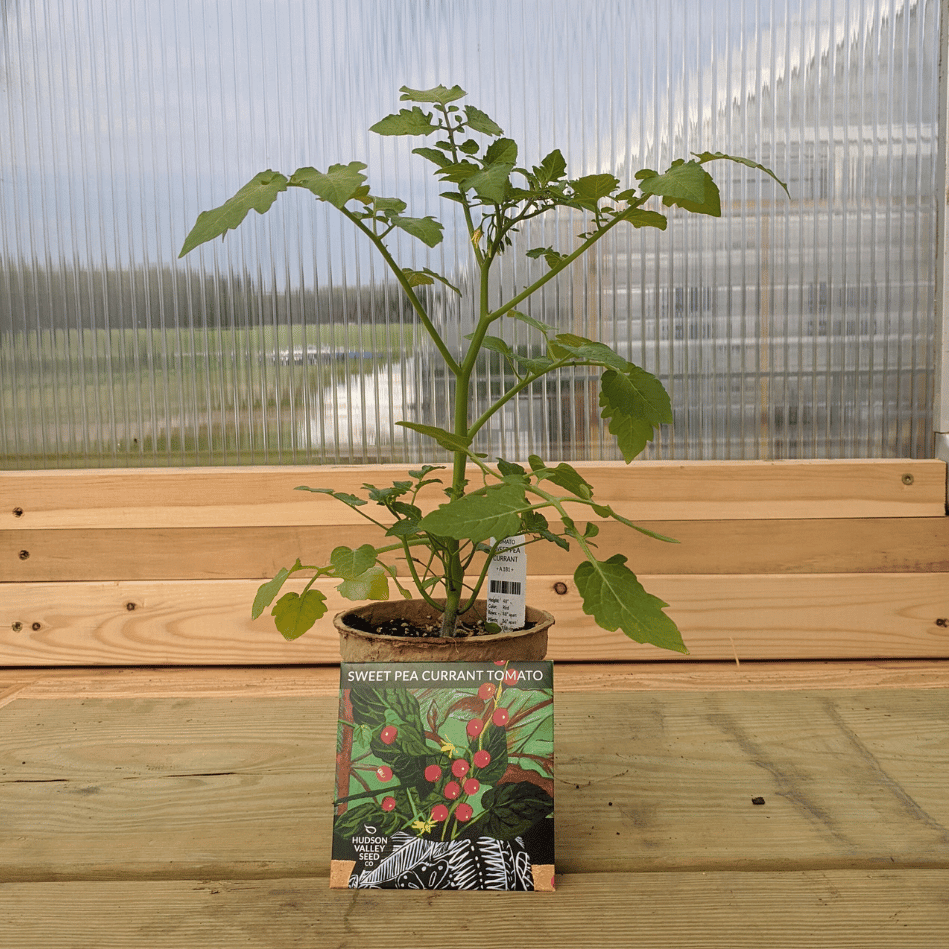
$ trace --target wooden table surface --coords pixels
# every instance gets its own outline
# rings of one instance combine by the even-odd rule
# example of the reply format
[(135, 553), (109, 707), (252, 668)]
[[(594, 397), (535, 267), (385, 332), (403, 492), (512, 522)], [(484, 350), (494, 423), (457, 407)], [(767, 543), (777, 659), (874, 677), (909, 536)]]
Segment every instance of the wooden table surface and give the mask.
[(327, 887), (338, 673), (334, 668), (0, 670), (0, 948), (183, 949), (375, 946), (662, 947), (928, 947), (949, 947), (949, 662), (877, 663), (566, 665), (556, 666), (556, 786), (557, 892), (548, 894), (346, 891)]

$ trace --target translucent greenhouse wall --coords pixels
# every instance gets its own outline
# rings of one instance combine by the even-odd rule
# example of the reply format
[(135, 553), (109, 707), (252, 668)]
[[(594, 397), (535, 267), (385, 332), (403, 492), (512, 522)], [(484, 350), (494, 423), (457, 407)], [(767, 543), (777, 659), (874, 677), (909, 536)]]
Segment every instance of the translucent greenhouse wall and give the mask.
[[(560, 146), (573, 175), (613, 170), (621, 179), (704, 149), (743, 155), (771, 166), (790, 185), (790, 199), (766, 177), (721, 163), (711, 167), (722, 186), (723, 218), (691, 220), (675, 213), (665, 234), (627, 231), (544, 290), (528, 311), (563, 328), (600, 337), (663, 378), (672, 394), (675, 421), (647, 451), (646, 458), (705, 459), (928, 456), (932, 453), (939, 30), (938, 0), (626, 0), (614, 3), (573, 0), (404, 0), (242, 0), (232, 3), (179, 0), (11, 0), (0, 8), (0, 468), (414, 461), (438, 454), (394, 423), (442, 421), (451, 391), (383, 264), (332, 209), (302, 192), (284, 196), (266, 217), (252, 216), (223, 242), (177, 259), (184, 238), (199, 211), (218, 206), (258, 171), (365, 160), (374, 192), (402, 197), (415, 217), (435, 213), (451, 228), (456, 206), (440, 199), (425, 162), (409, 153), (421, 141), (381, 139), (365, 130), (400, 106), (397, 88), (458, 84), (520, 144), (524, 164)], [(584, 460), (616, 457), (601, 428), (595, 384), (579, 375), (551, 379), (511, 406), (480, 447), (493, 454)], [(523, 253), (540, 242), (569, 246), (583, 222), (561, 218), (538, 226), (510, 250), (494, 292), (519, 284), (538, 264)], [(462, 287), (469, 285), (468, 247), (451, 237), (430, 253), (420, 243), (396, 245), (401, 265), (434, 268)], [(448, 335), (462, 342), (468, 307), (448, 292), (432, 300)], [(505, 380), (504, 366), (486, 364), (474, 398), (485, 398)], [(508, 337), (528, 349), (538, 340), (520, 323)]]

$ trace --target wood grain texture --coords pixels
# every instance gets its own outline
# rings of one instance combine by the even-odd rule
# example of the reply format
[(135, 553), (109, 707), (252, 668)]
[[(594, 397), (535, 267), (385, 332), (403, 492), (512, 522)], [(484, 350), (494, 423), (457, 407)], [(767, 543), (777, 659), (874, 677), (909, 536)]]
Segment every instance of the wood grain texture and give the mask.
[[(296, 485), (328, 486), (341, 491), (357, 491), (364, 482), (383, 483), (405, 475), (404, 466), (316, 467), (97, 470), (24, 472), (0, 472), (0, 527), (19, 530), (190, 527), (348, 525), (362, 520), (347, 507), (329, 497), (294, 491)], [(634, 519), (727, 519), (943, 516), (946, 508), (946, 464), (936, 460), (854, 461), (787, 462), (657, 462), (576, 464), (594, 486), (597, 500)]]
[[(949, 572), (949, 517), (907, 518), (659, 521), (640, 522), (643, 527), (680, 541), (676, 544), (660, 543), (613, 522), (602, 524), (597, 541), (601, 553), (623, 552), (634, 566), (647, 567), (650, 573), (689, 574), (932, 572)], [(342, 540), (339, 527), (247, 527), (219, 528), (169, 528), (74, 530), (0, 530), (0, 582), (167, 579), (267, 579), (300, 556), (307, 563), (327, 563), (331, 552)], [(528, 552), (528, 570), (537, 575), (574, 571), (578, 555), (547, 543), (533, 545)], [(352, 547), (378, 541), (378, 531), (370, 525), (354, 525), (346, 530), (345, 543)]]
[[(328, 597), (329, 613), (304, 638), (288, 644), (275, 631), (267, 614), (254, 622), (249, 616), (257, 581), (149, 581), (5, 585), (0, 610), (0, 665), (143, 665), (332, 663), (338, 661), (337, 641), (329, 617), (349, 605), (326, 580), (318, 584)], [(949, 588), (944, 574), (827, 574), (759, 576), (648, 576), (641, 579), (648, 590), (672, 605), (668, 612), (677, 620), (693, 659), (712, 660), (886, 658), (932, 658), (949, 656), (949, 628), (937, 622), (949, 616)], [(632, 642), (620, 633), (602, 630), (587, 616), (569, 575), (534, 578), (529, 596), (554, 611), (558, 619), (551, 633), (549, 657), (559, 661), (667, 661), (673, 654)], [(558, 596), (556, 584), (563, 584), (567, 592)]]
[[(594, 692), (604, 695), (614, 692), (659, 691), (737, 691), (949, 689), (949, 660), (883, 661), (733, 662), (560, 663), (556, 667), (556, 692)], [(336, 695), (339, 685), (339, 665), (318, 666), (189, 667), (7, 668), (0, 670), (0, 707), (20, 699), (82, 698), (94, 695), (104, 698), (151, 698), (304, 697)]]
[(949, 871), (810, 871), (801, 873), (749, 874), (733, 872), (667, 874), (663, 873), (560, 875), (555, 894), (398, 893), (328, 890), (324, 880), (295, 877), (252, 881), (227, 880), (9, 884), (0, 891), (0, 945), (28, 949), (273, 949), (294, 946), (334, 948), (384, 945), (393, 949), (442, 949), (449, 944), (496, 946), (501, 939), (524, 949), (576, 949), (604, 946), (670, 949), (698, 946), (717, 949), (936, 949), (949, 943), (949, 917), (945, 901)]
[[(912, 691), (612, 693), (608, 702), (596, 693), (566, 692), (556, 700), (557, 767), (556, 778), (557, 866), (560, 873), (628, 873), (735, 870), (760, 872), (846, 869), (949, 868), (949, 800), (944, 789), (949, 760), (949, 692), (937, 690)], [(65, 879), (179, 879), (326, 876), (335, 761), (336, 697), (120, 697), (91, 695), (82, 698), (20, 699), (0, 708), (0, 810), (4, 815), (4, 845), (0, 852), (0, 878), (8, 882)]]

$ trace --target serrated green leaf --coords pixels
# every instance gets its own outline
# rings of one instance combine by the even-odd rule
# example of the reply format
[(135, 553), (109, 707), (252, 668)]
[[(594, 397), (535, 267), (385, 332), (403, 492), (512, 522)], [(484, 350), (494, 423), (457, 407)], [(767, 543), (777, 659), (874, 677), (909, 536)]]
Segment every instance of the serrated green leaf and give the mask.
[(561, 463), (554, 468), (534, 469), (534, 473), (538, 475), (541, 480), (548, 480), (559, 487), (584, 500), (589, 500), (592, 495), (592, 486), (570, 465), (566, 463)]
[(425, 516), (419, 524), (420, 529), (438, 536), (477, 542), (493, 537), (508, 537), (516, 534), (520, 524), (520, 514), (531, 507), (520, 484), (504, 483), (493, 485), (451, 501)]
[(252, 618), (256, 620), (273, 601), (289, 576), (301, 568), (301, 562), (298, 558), (292, 568), (283, 568), (269, 581), (260, 586), (257, 592), (252, 609)]
[(337, 589), (341, 595), (350, 600), (358, 601), (367, 600), (389, 600), (388, 574), (381, 565), (376, 565), (357, 576), (346, 579), (338, 585)]
[(414, 148), (412, 153), (427, 159), (442, 168), (451, 163), (450, 158), (441, 150), (425, 147)]
[(666, 206), (678, 206), (688, 211), (716, 217), (721, 215), (720, 197), (718, 188), (713, 179), (698, 161), (683, 162), (679, 159), (664, 174), (651, 176), (642, 181), (641, 190), (643, 194), (661, 196)]
[(666, 217), (661, 213), (637, 208), (628, 210), (622, 214), (623, 220), (627, 221), (636, 228), (647, 227), (652, 227), (662, 230), (666, 230), (668, 222)]
[(558, 359), (568, 358), (572, 357), (576, 360), (622, 371), (626, 370), (631, 364), (604, 343), (587, 339), (574, 334), (560, 333), (548, 343), (548, 348), (552, 356)]
[(515, 319), (527, 325), (540, 332), (546, 337), (550, 331), (551, 327), (520, 311), (516, 310), (511, 310), (506, 313), (507, 318)]
[(671, 407), (666, 393), (659, 381), (638, 367), (631, 367), (645, 376), (632, 376), (610, 369), (602, 374), (599, 402), (602, 409), (601, 417), (609, 421), (608, 430), (614, 436), (626, 462), (631, 462), (653, 438), (655, 428), (660, 424), (671, 421)]
[(345, 546), (337, 546), (330, 555), (330, 562), (334, 568), (336, 576), (344, 580), (350, 580), (362, 575), (376, 563), (376, 551), (372, 545), (365, 544), (356, 549)]
[(424, 90), (415, 90), (405, 86), (400, 88), (401, 100), (426, 103), (435, 103), (446, 105), (465, 96), (466, 92), (459, 86), (455, 85), (449, 89), (440, 83), (438, 86)]
[(365, 164), (354, 160), (346, 165), (336, 164), (331, 166), (325, 174), (312, 167), (299, 168), (291, 177), (289, 185), (307, 189), (317, 197), (341, 208), (356, 195), (366, 180), (366, 176), (362, 174)]
[(612, 194), (619, 185), (619, 179), (610, 174), (595, 174), (582, 177), (570, 182), (574, 189), (575, 193), (580, 199), (594, 203)]
[(396, 424), (434, 439), (439, 446), (453, 452), (458, 451), (467, 452), (471, 443), (471, 439), (447, 431), (438, 427), (403, 421), (398, 421)]
[(285, 593), (277, 602), (271, 611), (277, 628), (286, 639), (291, 641), (297, 639), (310, 629), (326, 612), (326, 597), (320, 590), (309, 589), (302, 596), (294, 592)]
[(601, 627), (610, 631), (620, 630), (633, 640), (682, 653), (688, 653), (675, 622), (663, 612), (666, 603), (646, 591), (626, 564), (626, 558), (618, 553), (604, 562), (587, 560), (580, 564), (574, 574), (574, 581), (583, 599), (584, 612), (592, 616)]
[(404, 217), (399, 215), (393, 215), (388, 218), (393, 225), (421, 241), (429, 247), (435, 247), (442, 241), (443, 231), (443, 225), (434, 218), (430, 216), (419, 218)]
[(410, 109), (402, 109), (398, 113), (387, 116), (370, 127), (370, 131), (387, 136), (404, 136), (427, 135), (438, 130), (438, 125), (432, 122), (431, 116), (417, 106)]
[(227, 230), (236, 228), (244, 219), (249, 210), (255, 210), (261, 215), (270, 209), (279, 193), (287, 190), (289, 182), (285, 176), (278, 172), (267, 170), (256, 175), (233, 196), (219, 207), (199, 214), (195, 224), (187, 236), (179, 255), (179, 259), (196, 247), (219, 236), (223, 236)]
[(482, 348), (508, 357), (513, 356), (513, 351), (508, 343), (504, 340), (498, 337), (487, 335), (482, 339)]
[(513, 165), (517, 162), (518, 146), (514, 140), (506, 138), (498, 138), (487, 148), (483, 160), (483, 166), (486, 168), (491, 165), (498, 164), (511, 165), (513, 171)]
[(440, 178), (444, 181), (448, 181), (459, 184), (462, 184), (476, 174), (480, 172), (480, 166), (472, 162), (463, 161), (446, 165), (437, 172)]
[(469, 128), (475, 131), (492, 136), (497, 136), (503, 134), (502, 128), (490, 118), (487, 114), (471, 105), (467, 105), (464, 110), (466, 115), (466, 123)]
[(555, 149), (545, 157), (539, 166), (534, 166), (533, 171), (534, 175), (537, 179), (539, 184), (544, 185), (563, 178), (566, 172), (566, 163), (564, 157), (559, 149)]
[(313, 488), (305, 486), (298, 486), (293, 490), (306, 491), (312, 493), (325, 494), (330, 495), (351, 507), (365, 506), (368, 502), (366, 500), (345, 492), (338, 492), (332, 489), (326, 488)]
[(702, 153), (694, 153), (701, 163), (705, 163), (715, 160), (726, 160), (743, 165), (756, 170), (763, 172), (773, 178), (784, 190), (790, 198), (790, 193), (787, 184), (782, 180), (770, 169), (762, 164), (746, 158), (726, 154), (721, 152), (711, 153), (706, 151)]
[(420, 271), (413, 270), (409, 268), (402, 268), (402, 270), (409, 280), (410, 286), (431, 285), (436, 281), (440, 282), (455, 292), (456, 294), (461, 295), (461, 290), (450, 282), (444, 277), (428, 268), (424, 268)]
[(477, 195), (484, 200), (493, 203), (503, 203), (510, 185), (509, 176), (514, 166), (513, 162), (502, 162), (490, 165), (460, 182), (461, 186), (464, 190), (474, 190)]

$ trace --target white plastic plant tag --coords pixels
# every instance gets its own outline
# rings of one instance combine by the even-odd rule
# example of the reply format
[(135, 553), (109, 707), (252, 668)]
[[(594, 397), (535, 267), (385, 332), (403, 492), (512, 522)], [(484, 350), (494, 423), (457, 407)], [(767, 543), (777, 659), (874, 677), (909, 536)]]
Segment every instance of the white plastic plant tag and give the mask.
[(502, 540), (498, 546), (498, 553), (489, 566), (488, 575), (487, 620), (499, 626), (505, 631), (520, 629), (524, 625), (525, 619), (527, 560), (523, 536), (519, 535)]

